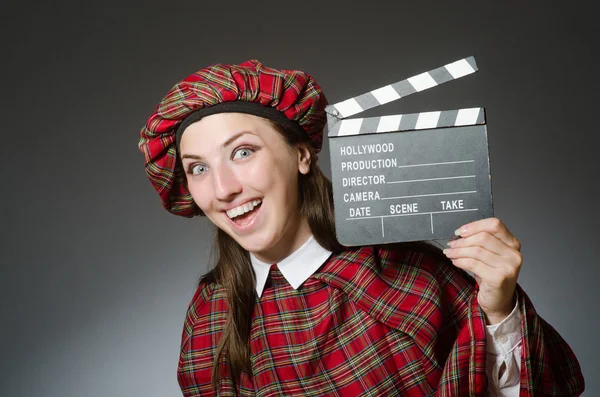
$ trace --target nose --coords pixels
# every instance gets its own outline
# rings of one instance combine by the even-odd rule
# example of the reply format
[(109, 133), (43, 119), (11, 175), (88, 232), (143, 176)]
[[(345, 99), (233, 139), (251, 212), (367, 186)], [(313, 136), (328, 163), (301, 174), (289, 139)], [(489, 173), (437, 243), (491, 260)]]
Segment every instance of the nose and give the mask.
[(241, 192), (242, 186), (239, 179), (233, 170), (225, 164), (217, 168), (213, 168), (213, 186), (216, 199), (223, 201), (231, 201), (235, 196)]

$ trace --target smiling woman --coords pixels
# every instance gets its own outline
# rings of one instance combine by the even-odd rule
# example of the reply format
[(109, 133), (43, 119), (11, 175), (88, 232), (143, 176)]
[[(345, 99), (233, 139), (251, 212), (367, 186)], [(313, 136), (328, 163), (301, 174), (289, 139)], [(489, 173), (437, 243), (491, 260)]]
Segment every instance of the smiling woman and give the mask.
[[(232, 237), (244, 248), (266, 262), (276, 263), (298, 249), (311, 235), (306, 218), (301, 216), (298, 195), (298, 174), (306, 175), (310, 169), (310, 152), (306, 144), (297, 144), (291, 147), (284, 141), (280, 133), (266, 120), (256, 116), (238, 113), (221, 113), (208, 116), (187, 127), (182, 133), (180, 148), (183, 169), (186, 170), (187, 186), (196, 204), (213, 223)], [(186, 158), (188, 153), (193, 154), (198, 160)], [(252, 202), (261, 203), (257, 207)]]
[[(194, 73), (172, 88), (142, 128), (139, 146), (145, 156), (147, 173), (167, 210), (181, 216), (206, 215), (217, 228), (214, 268), (202, 277), (189, 306), (183, 330), (177, 377), (184, 395), (307, 396), (404, 395), (408, 396), (519, 395), (580, 395), (584, 382), (577, 361), (567, 343), (537, 313), (524, 291), (516, 283), (522, 261), (519, 242), (495, 217), (456, 227), (459, 236), (444, 253), (424, 242), (365, 247), (342, 247), (336, 239), (331, 184), (318, 167), (316, 157), (322, 143), (326, 101), (320, 87), (303, 71), (269, 69), (255, 60), (238, 65), (214, 65)], [(474, 273), (474, 280), (464, 270)]]

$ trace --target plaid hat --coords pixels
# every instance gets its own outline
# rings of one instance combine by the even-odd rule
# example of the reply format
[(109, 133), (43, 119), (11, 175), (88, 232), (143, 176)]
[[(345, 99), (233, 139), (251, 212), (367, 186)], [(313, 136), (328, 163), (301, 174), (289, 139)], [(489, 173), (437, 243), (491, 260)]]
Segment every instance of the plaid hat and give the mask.
[(277, 122), (289, 130), (308, 135), (311, 144), (317, 152), (321, 150), (326, 115), (324, 110), (327, 103), (322, 91), (311, 76), (299, 70), (278, 70), (266, 67), (256, 60), (251, 60), (238, 65), (217, 64), (203, 69), (189, 76), (174, 86), (160, 102), (141, 130), (138, 147), (144, 153), (146, 172), (152, 184), (159, 194), (164, 207), (173, 214), (189, 217), (202, 214), (201, 210), (196, 206), (186, 185), (185, 175), (177, 152), (181, 135), (187, 126), (210, 114), (226, 112), (237, 112), (251, 114), (267, 118)]

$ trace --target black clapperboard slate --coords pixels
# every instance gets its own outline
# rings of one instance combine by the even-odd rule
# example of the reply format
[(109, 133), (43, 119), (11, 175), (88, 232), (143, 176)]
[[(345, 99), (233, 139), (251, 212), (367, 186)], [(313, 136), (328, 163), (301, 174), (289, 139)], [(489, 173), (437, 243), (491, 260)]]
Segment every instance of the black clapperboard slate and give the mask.
[(347, 118), (363, 111), (464, 76), (476, 72), (477, 68), (474, 58), (469, 57), (327, 107), (327, 128), (329, 137), (337, 239), (344, 245), (351, 246), (411, 241), (444, 239), (454, 237), (454, 231), (463, 224), (493, 216), (493, 207), (485, 110), (481, 108), (450, 110), (366, 118)]

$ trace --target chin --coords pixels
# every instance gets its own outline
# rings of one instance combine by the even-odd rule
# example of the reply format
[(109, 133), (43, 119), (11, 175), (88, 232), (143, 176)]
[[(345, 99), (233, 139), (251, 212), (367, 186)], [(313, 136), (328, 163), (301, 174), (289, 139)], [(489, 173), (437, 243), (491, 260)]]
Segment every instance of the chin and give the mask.
[(260, 231), (244, 236), (232, 235), (231, 237), (243, 248), (249, 252), (254, 253), (265, 253), (273, 250), (283, 238), (283, 229), (279, 229), (266, 231)]
[(253, 253), (258, 252), (263, 252), (267, 251), (273, 247), (278, 239), (275, 239), (274, 236), (250, 236), (240, 239), (235, 239), (238, 243), (243, 248), (248, 251)]

